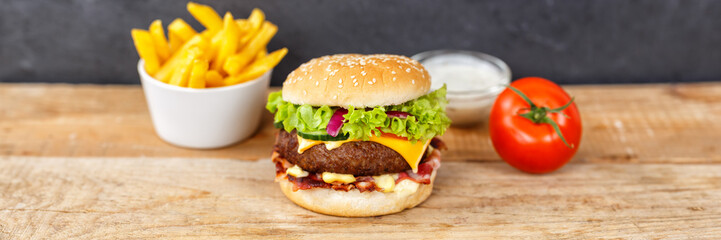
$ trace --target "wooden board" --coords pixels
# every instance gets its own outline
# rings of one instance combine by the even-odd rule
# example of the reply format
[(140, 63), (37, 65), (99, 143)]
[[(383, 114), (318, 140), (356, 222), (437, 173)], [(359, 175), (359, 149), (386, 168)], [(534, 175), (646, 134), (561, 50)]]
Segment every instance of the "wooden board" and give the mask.
[(246, 161), (219, 159), (125, 158), (50, 158), (6, 157), (0, 159), (0, 187), (3, 191), (0, 203), (0, 239), (26, 239), (52, 237), (58, 239), (78, 238), (89, 239), (129, 238), (148, 239), (158, 237), (174, 239), (191, 239), (215, 237), (272, 237), (320, 239), (381, 239), (390, 238), (419, 239), (500, 237), (557, 238), (678, 238), (683, 237), (718, 238), (721, 234), (721, 164), (610, 164), (574, 163), (550, 175), (536, 176), (518, 172), (501, 163), (483, 162), (447, 162), (441, 167), (432, 196), (419, 207), (394, 215), (369, 218), (343, 218), (321, 215), (300, 208), (285, 198), (273, 180), (274, 168), (268, 160)]
[[(230, 158), (252, 160), (268, 157), (275, 133), (272, 127), (270, 114), (265, 114), (263, 125), (253, 137), (238, 144), (226, 148), (213, 150), (194, 150), (177, 148), (160, 140), (154, 132), (142, 91), (138, 86), (51, 85), (44, 84), (0, 84), (0, 156), (61, 156), (84, 157), (92, 156), (117, 157), (183, 157)], [(583, 118), (584, 132), (579, 151), (574, 162), (592, 162), (697, 163), (721, 163), (721, 146), (718, 142), (721, 137), (721, 83), (674, 85), (663, 84), (643, 85), (566, 86), (569, 93), (575, 96)], [(473, 128), (451, 128), (443, 138), (451, 148), (443, 160), (450, 161), (499, 161), (488, 139), (487, 130), (484, 125)]]
[(395, 238), (412, 239), (514, 237), (559, 239), (564, 238), (697, 238), (716, 239), (721, 237), (721, 91), (721, 82), (683, 85), (659, 84), (649, 85), (567, 86), (567, 90), (576, 97), (584, 122), (584, 134), (578, 154), (570, 164), (555, 173), (540, 176), (521, 173), (501, 162), (493, 151), (484, 126), (463, 129), (451, 128), (443, 138), (451, 148), (445, 154), (433, 195), (419, 207), (394, 215), (370, 218), (339, 218), (316, 214), (299, 208), (286, 199), (273, 182), (273, 168), (268, 159), (275, 131), (267, 121), (254, 137), (231, 147), (213, 150), (194, 150), (177, 148), (163, 142), (154, 134), (141, 89), (137, 86), (54, 85), (42, 84), (0, 84), (0, 239), (69, 239), (161, 238), (178, 239), (219, 238), (279, 238), (302, 239), (335, 238)]

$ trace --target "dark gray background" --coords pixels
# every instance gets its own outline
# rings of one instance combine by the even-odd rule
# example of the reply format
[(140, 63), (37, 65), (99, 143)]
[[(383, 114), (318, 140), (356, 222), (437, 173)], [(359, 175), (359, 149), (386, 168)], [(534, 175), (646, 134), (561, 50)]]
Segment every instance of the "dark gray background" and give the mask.
[[(649, 0), (645, 1), (593, 0), (544, 1), (534, 0), (505, 1), (417, 0), (330, 0), (296, 1), (251, 0), (239, 1), (198, 1), (210, 4), (220, 12), (231, 11), (236, 16), (247, 16), (252, 8), (258, 7), (265, 11), (268, 19), (279, 26), (279, 32), (270, 44), (270, 51), (286, 46), (291, 52), (275, 70), (273, 85), (281, 84), (287, 73), (303, 62), (318, 56), (335, 53), (391, 53), (409, 55), (432, 49), (469, 49), (485, 52), (505, 60), (512, 69), (514, 78), (533, 75), (546, 77), (560, 83), (622, 83), (716, 81), (721, 80), (721, 1), (699, 0)], [(50, 82), (139, 84), (135, 66), (138, 58), (130, 37), (130, 28), (146, 28), (153, 19), (161, 18), (165, 26), (176, 17), (181, 17), (198, 29), (202, 29), (185, 8), (186, 1), (157, 0), (153, 1), (126, 0), (3, 0), (0, 6), (0, 82)]]

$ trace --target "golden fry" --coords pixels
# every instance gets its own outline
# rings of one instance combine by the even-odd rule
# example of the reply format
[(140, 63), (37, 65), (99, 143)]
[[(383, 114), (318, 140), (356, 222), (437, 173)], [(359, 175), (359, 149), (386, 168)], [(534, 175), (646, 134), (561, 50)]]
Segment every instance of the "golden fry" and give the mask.
[(167, 60), (170, 56), (170, 49), (163, 29), (161, 20), (158, 19), (153, 21), (149, 27), (149, 31), (153, 40), (154, 46), (162, 64), (163, 61)]
[(136, 50), (145, 63), (145, 70), (152, 76), (160, 81), (177, 86), (195, 88), (220, 87), (240, 83), (258, 78), (278, 64), (287, 53), (286, 47), (268, 54), (266, 47), (269, 41), (278, 31), (277, 26), (266, 21), (265, 13), (259, 9), (253, 9), (248, 19), (234, 19), (232, 14), (228, 12), (221, 18), (212, 7), (194, 2), (188, 2), (186, 8), (196, 20), (206, 27), (200, 34), (181, 18), (174, 19), (168, 26), (167, 37), (160, 20), (154, 20), (150, 25), (148, 31), (136, 29), (131, 31)]
[(157, 53), (156, 53), (151, 35), (148, 31), (137, 29), (132, 29), (131, 34), (137, 51), (139, 55), (145, 62), (145, 68), (146, 72), (152, 76), (154, 74), (159, 70), (160, 66), (160, 62)]
[(223, 79), (222, 75), (216, 71), (214, 70), (210, 70), (205, 74), (206, 86), (207, 87), (220, 87), (224, 86)]
[(238, 26), (234, 20), (232, 14), (229, 12), (227, 12), (224, 17), (223, 43), (218, 51), (212, 66), (212, 70), (220, 70), (228, 57), (236, 53), (238, 47), (239, 39), (239, 31)]
[(224, 82), (227, 85), (231, 85), (240, 83), (255, 79), (261, 76), (265, 73), (270, 70), (278, 64), (288, 52), (287, 48), (283, 48), (273, 52), (262, 58), (257, 60), (238, 76), (226, 78)]
[(223, 69), (229, 75), (237, 75), (242, 69), (241, 65), (244, 61), (242, 56), (238, 54), (229, 57), (224, 64)]
[(168, 31), (175, 34), (183, 40), (183, 42), (190, 40), (193, 37), (198, 34), (192, 27), (183, 20), (179, 18), (177, 18), (172, 22), (170, 23), (168, 27)]
[(253, 9), (249, 17), (248, 18), (249, 29), (240, 41), (241, 41), (241, 44), (245, 44), (255, 37), (255, 36), (260, 30), (265, 20), (265, 15), (262, 10), (256, 8), (254, 9)]
[(188, 49), (192, 47), (197, 46), (202, 50), (207, 49), (209, 44), (201, 35), (197, 35), (188, 41), (184, 43), (182, 47), (178, 51), (174, 52), (171, 56), (154, 76), (158, 80), (168, 79), (168, 75), (173, 74), (173, 69), (179, 65), (185, 58)]
[(175, 67), (170, 69), (169, 73), (162, 76), (164, 78), (157, 78), (156, 76), (156, 79), (160, 81), (165, 83), (169, 83), (176, 70), (176, 68)]
[(206, 85), (205, 80), (205, 76), (208, 70), (209, 66), (209, 64), (207, 60), (195, 60), (192, 65), (192, 69), (188, 85), (188, 87), (193, 88), (205, 88)]
[(214, 59), (221, 47), (223, 42), (224, 31), (221, 30), (212, 36), (210, 43), (210, 47), (208, 52), (207, 53), (208, 59)]
[(174, 72), (169, 82), (169, 84), (178, 86), (183, 87), (187, 87), (191, 71), (193, 67), (193, 63), (198, 55), (202, 54), (201, 53), (200, 49), (196, 48), (191, 48), (193, 49), (189, 49), (185, 57), (183, 60)]
[(230, 75), (237, 75), (245, 66), (249, 64), (260, 50), (265, 48), (269, 41), (274, 36), (277, 31), (277, 27), (271, 23), (265, 22), (259, 33), (235, 56), (233, 56), (233, 61), (225, 65), (223, 69)]
[(177, 34), (170, 32), (168, 32), (169, 45), (170, 53), (171, 56), (177, 52), (183, 45), (184, 43), (181, 37), (177, 36)]
[(250, 25), (249, 22), (245, 19), (237, 19), (235, 20), (238, 25), (239, 31), (240, 29), (241, 36), (245, 36), (250, 29)]
[(192, 2), (188, 2), (187, 7), (188, 12), (190, 12), (193, 17), (204, 26), (209, 30), (216, 32), (220, 30), (223, 26), (223, 20), (213, 8), (209, 6)]
[(169, 81), (168, 84), (177, 86), (182, 87), (187, 87), (187, 74), (189, 71), (190, 65), (185, 65), (185, 62), (176, 68), (172, 76)]
[(254, 61), (256, 61), (265, 57), (268, 55), (267, 49), (264, 48), (260, 50), (256, 55), (254, 59)]

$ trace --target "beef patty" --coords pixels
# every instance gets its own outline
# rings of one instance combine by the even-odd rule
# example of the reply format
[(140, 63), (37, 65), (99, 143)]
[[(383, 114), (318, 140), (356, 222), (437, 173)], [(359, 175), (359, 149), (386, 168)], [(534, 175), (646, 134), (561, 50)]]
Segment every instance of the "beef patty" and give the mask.
[(309, 172), (329, 172), (345, 174), (352, 174), (356, 176), (371, 176), (390, 173), (396, 173), (411, 169), (411, 168), (404, 158), (397, 152), (379, 143), (367, 141), (357, 141), (344, 143), (339, 147), (332, 150), (327, 150), (324, 144), (316, 145), (308, 149), (301, 154), (297, 153), (298, 147), (298, 141), (295, 131), (287, 132), (281, 129), (277, 137), (274, 149), (275, 151), (290, 162)]

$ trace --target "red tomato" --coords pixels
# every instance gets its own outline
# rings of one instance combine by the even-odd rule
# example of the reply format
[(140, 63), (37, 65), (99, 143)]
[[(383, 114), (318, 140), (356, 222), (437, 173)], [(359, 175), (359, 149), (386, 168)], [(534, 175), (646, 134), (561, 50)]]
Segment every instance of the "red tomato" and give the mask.
[[(502, 159), (512, 166), (520, 170), (531, 173), (546, 173), (551, 172), (565, 165), (574, 155), (579, 147), (582, 131), (581, 119), (577, 108), (571, 97), (560, 87), (551, 81), (537, 77), (528, 77), (514, 81), (510, 86), (525, 94), (534, 106), (526, 101), (521, 95), (509, 88), (505, 89), (497, 98), (490, 113), (489, 126), (491, 140), (496, 151)], [(556, 123), (566, 142), (562, 138), (554, 128), (551, 120)], [(559, 109), (568, 103), (572, 104), (563, 109)]]

